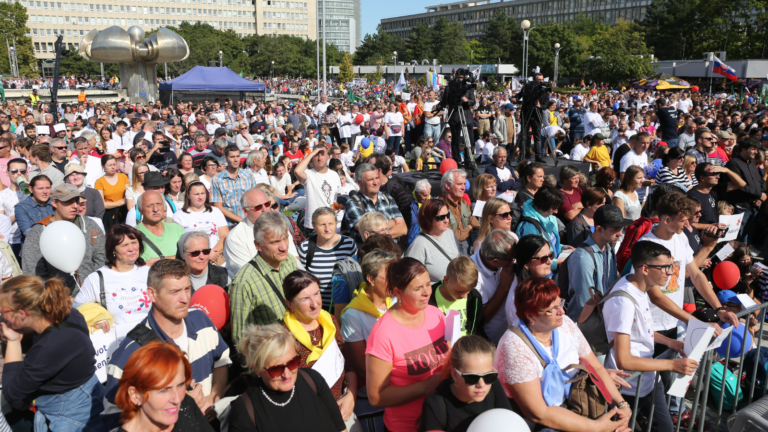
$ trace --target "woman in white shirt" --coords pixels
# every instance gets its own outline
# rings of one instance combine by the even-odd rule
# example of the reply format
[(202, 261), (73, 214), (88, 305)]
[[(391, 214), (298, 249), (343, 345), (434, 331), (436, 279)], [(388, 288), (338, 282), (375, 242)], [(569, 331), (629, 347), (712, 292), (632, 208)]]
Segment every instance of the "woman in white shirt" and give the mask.
[(353, 119), (351, 115), (348, 112), (345, 106), (341, 106), (339, 109), (339, 114), (337, 118), (337, 125), (342, 142), (347, 142), (348, 144), (351, 137), (351, 126)]
[(201, 168), (203, 172), (203, 175), (199, 176), (200, 181), (204, 184), (207, 190), (210, 191), (212, 186), (213, 178), (217, 175), (219, 166), (218, 161), (214, 157), (210, 156), (206, 156), (203, 161)]
[(208, 191), (202, 182), (191, 182), (185, 193), (184, 206), (174, 214), (173, 220), (184, 228), (185, 232), (200, 231), (206, 232), (209, 236), (211, 251), (209, 258), (211, 262), (220, 265), (223, 261), (222, 253), (229, 230), (225, 217), (219, 209), (211, 206)]
[(144, 176), (150, 169), (144, 161), (136, 161), (132, 168), (132, 183), (130, 187), (126, 188), (125, 198), (126, 200), (128, 210), (132, 210), (136, 203), (138, 198), (144, 191), (142, 184), (144, 181)]
[[(101, 304), (112, 315), (115, 325), (138, 322), (146, 317), (152, 304), (147, 294), (147, 281), (149, 268), (141, 257), (144, 247), (140, 232), (136, 229), (123, 224), (117, 224), (108, 229), (105, 248), (106, 254), (106, 265), (89, 275), (84, 281), (80, 290), (75, 297), (74, 302), (79, 304), (94, 303)], [(105, 320), (96, 323), (94, 327), (105, 332), (109, 331), (110, 327), (109, 321)], [(103, 280), (104, 291), (101, 290), (101, 277)]]
[(387, 147), (394, 149), (396, 154), (398, 154), (401, 140), (403, 135), (404, 123), (403, 115), (397, 110), (397, 105), (393, 102), (389, 104), (389, 112), (386, 113), (383, 119), (383, 122), (385, 126), (385, 132)]
[(298, 196), (304, 196), (305, 191), (304, 189), (294, 192), (293, 189), (298, 185), (298, 181), (294, 183), (291, 183), (291, 176), (287, 174), (287, 167), (283, 164), (278, 164), (274, 166), (273, 175), (269, 177), (270, 184), (275, 190), (275, 195), (281, 206), (286, 206), (293, 203)]

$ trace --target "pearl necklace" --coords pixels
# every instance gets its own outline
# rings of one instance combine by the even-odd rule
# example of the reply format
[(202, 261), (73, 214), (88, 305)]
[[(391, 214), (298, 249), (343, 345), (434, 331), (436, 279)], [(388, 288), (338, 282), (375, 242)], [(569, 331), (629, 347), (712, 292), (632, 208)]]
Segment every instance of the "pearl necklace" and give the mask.
[(291, 394), (288, 400), (284, 403), (277, 403), (270, 399), (268, 395), (266, 393), (263, 388), (261, 390), (264, 396), (268, 401), (277, 406), (282, 407), (286, 406), (292, 399), (294, 395), (295, 391), (295, 385), (292, 389)]

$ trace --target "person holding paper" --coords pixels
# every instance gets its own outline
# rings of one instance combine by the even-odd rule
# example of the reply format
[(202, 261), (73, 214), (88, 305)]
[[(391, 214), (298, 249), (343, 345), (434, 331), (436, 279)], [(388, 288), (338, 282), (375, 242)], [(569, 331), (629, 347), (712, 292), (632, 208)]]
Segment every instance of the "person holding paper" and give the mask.
[(446, 275), (443, 280), (434, 286), (429, 302), (430, 305), (435, 306), (448, 316), (451, 310), (459, 313), (460, 332), (461, 336), (473, 334), (485, 337), (482, 295), (475, 289), (478, 281), (478, 271), (477, 266), (472, 259), (466, 256), (459, 256), (451, 261), (447, 268)]
[(479, 217), (483, 211), (483, 207), (487, 201), (496, 196), (497, 186), (497, 181), (492, 175), (485, 173), (476, 177), (473, 181), (469, 191), (470, 195), (475, 199), (471, 207), (472, 215), (470, 218), (470, 224), (474, 229), (478, 229), (482, 223)]
[[(667, 406), (663, 381), (656, 384), (655, 375), (656, 371), (668, 371), (690, 376), (695, 372), (698, 363), (694, 360), (685, 358), (658, 360), (653, 360), (655, 344), (661, 344), (678, 352), (685, 357), (683, 350), (684, 343), (655, 330), (657, 323), (651, 306), (652, 298), (648, 292), (661, 286), (667, 286), (675, 276), (677, 270), (670, 250), (661, 244), (646, 240), (637, 242), (633, 247), (631, 256), (634, 272), (619, 280), (611, 291), (620, 291), (626, 294), (614, 296), (604, 303), (603, 314), (608, 341), (615, 343), (605, 361), (606, 367), (644, 372), (641, 382), (639, 410), (647, 416), (652, 407), (655, 398), (655, 405), (652, 432), (671, 432), (674, 428), (670, 412)], [(632, 407), (636, 393), (637, 379), (630, 382), (631, 388), (622, 390), (623, 394)]]

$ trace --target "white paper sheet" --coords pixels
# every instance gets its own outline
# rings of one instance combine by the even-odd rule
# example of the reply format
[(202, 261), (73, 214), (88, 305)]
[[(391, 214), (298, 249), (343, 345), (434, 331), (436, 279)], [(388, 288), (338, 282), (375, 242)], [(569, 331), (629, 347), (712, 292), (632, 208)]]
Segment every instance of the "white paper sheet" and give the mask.
[(461, 336), (461, 319), (460, 312), (456, 310), (448, 310), (446, 318), (446, 322), (445, 339), (449, 344), (450, 348)]
[(713, 350), (719, 348), (726, 339), (733, 329), (733, 327), (729, 327), (724, 329), (721, 334), (714, 339), (707, 347), (707, 351)]
[(41, 126), (39, 125), (35, 128), (37, 136), (38, 135), (50, 135), (50, 129), (47, 125)]
[(744, 309), (747, 309), (753, 307), (757, 305), (751, 297), (747, 294), (738, 294), (737, 297), (741, 303)]
[(482, 218), (482, 212), (486, 203), (487, 202), (478, 200), (475, 204), (474, 210), (472, 215), (478, 218)]
[[(700, 361), (709, 344), (715, 329), (711, 326), (698, 320), (691, 318), (688, 323), (687, 334), (685, 340), (684, 351), (687, 357), (698, 362)], [(672, 384), (667, 394), (683, 398), (691, 382), (693, 375), (686, 376), (681, 374), (677, 374), (676, 379)]]
[(719, 216), (719, 222), (726, 224), (727, 230), (723, 238), (719, 238), (718, 242), (730, 241), (736, 239), (740, 230), (742, 221), (743, 221), (744, 213), (737, 215), (723, 215)]
[(726, 244), (716, 255), (716, 257), (720, 259), (721, 262), (726, 260), (734, 251), (734, 249), (730, 244)]
[(328, 385), (329, 388), (334, 385), (341, 375), (344, 369), (344, 358), (334, 338), (332, 339), (332, 343), (327, 347), (319, 359), (313, 364), (312, 369), (320, 373), (323, 377)]
[(499, 198), (504, 200), (510, 203), (514, 203), (516, 192), (514, 191), (507, 191), (496, 195), (496, 198)]

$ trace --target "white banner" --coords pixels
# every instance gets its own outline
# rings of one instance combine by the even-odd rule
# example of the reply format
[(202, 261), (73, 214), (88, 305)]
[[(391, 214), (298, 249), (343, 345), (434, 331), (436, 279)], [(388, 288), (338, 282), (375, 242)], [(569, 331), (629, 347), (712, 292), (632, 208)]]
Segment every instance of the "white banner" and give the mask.
[(737, 238), (741, 225), (743, 221), (744, 213), (736, 215), (723, 215), (719, 216), (719, 222), (726, 224), (727, 228), (724, 236), (717, 241), (722, 242), (734, 240)]
[(365, 78), (353, 78), (353, 85), (358, 86), (363, 86), (367, 84), (367, 79)]
[(107, 379), (107, 367), (112, 355), (129, 331), (133, 329), (139, 322), (125, 324), (111, 327), (109, 332), (105, 333), (100, 329), (90, 335), (96, 353), (95, 358), (96, 375), (101, 383), (105, 383)]

